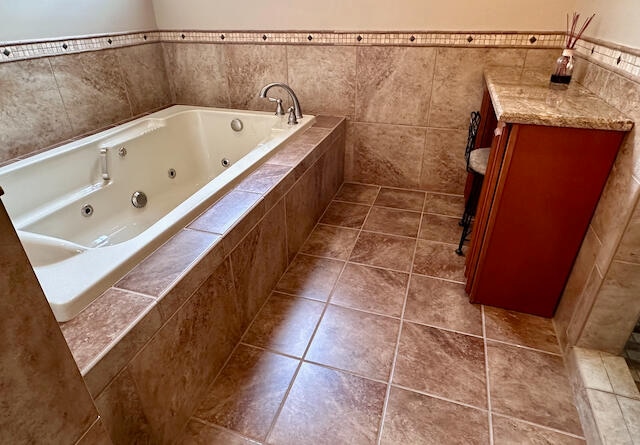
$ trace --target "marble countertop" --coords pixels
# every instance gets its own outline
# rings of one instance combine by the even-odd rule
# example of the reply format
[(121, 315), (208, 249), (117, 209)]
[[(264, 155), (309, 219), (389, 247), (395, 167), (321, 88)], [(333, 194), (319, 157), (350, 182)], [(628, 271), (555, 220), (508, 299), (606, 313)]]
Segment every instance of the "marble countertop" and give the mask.
[(567, 90), (555, 90), (549, 88), (549, 72), (543, 72), (501, 67), (488, 67), (484, 72), (486, 83), (498, 120), (509, 123), (625, 131), (629, 131), (633, 126), (633, 121), (622, 113), (576, 82), (572, 82)]

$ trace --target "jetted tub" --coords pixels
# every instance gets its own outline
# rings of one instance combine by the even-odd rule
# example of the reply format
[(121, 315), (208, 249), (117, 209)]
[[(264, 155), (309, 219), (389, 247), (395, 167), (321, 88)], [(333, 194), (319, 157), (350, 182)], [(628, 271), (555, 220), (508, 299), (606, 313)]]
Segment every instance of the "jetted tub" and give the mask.
[[(173, 106), (164, 110), (0, 168), (0, 184), (5, 192), (3, 200), (47, 298), (58, 321), (67, 321), (73, 317), (150, 253), (221, 197), (231, 184), (242, 178), (258, 163), (288, 138), (310, 126), (316, 118), (306, 115), (298, 125), (288, 126), (286, 116), (276, 116), (271, 113), (185, 106)], [(135, 207), (133, 201), (143, 205), (144, 196), (133, 197), (135, 192), (143, 192), (148, 200), (144, 207)]]

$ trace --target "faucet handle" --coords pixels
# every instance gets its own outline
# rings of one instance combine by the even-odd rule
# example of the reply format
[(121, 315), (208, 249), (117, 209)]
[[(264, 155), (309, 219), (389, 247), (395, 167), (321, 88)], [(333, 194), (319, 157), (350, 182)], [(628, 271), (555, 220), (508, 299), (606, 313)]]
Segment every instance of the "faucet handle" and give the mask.
[(275, 102), (277, 103), (277, 107), (275, 113), (277, 115), (284, 115), (285, 113), (282, 104), (282, 99), (278, 98), (267, 97), (270, 102)]
[(288, 123), (289, 125), (293, 125), (298, 124), (297, 118), (294, 110), (295, 110), (293, 106), (286, 110), (289, 112)]

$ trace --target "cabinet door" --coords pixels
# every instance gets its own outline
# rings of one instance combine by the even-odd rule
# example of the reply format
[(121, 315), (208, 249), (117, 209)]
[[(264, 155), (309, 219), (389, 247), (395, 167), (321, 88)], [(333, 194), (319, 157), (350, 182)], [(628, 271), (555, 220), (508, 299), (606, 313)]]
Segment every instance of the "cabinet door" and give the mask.
[(470, 278), (468, 286), (471, 301), (543, 316), (552, 316), (585, 233), (623, 136), (622, 132), (527, 125), (513, 125), (497, 177), (487, 177), (482, 213), (478, 215), (477, 224), (480, 231)]
[(466, 292), (471, 294), (475, 277), (475, 274), (482, 249), (482, 247), (489, 224), (491, 209), (496, 191), (509, 135), (513, 130), (511, 127), (500, 122), (494, 130), (493, 137), (486, 175), (484, 180), (471, 236), (471, 245), (467, 255), (465, 273), (467, 280)]

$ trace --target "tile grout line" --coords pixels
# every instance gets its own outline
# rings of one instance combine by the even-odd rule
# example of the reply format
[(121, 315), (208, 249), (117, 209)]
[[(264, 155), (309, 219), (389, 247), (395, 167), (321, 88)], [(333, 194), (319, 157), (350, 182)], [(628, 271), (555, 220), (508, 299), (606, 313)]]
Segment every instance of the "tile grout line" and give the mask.
[[(306, 357), (321, 323), (328, 308), (331, 295), (334, 291), (341, 276), (348, 262), (344, 261), (341, 269), (325, 301), (323, 310), (308, 341), (307, 345), (302, 355), (287, 389), (273, 419), (265, 437), (265, 443), (268, 442), (291, 391), (302, 366), (305, 362)], [(301, 245), (301, 249), (309, 239), (316, 229), (333, 201), (333, 199), (340, 191), (344, 185), (344, 181), (333, 196), (331, 201), (327, 205), (314, 226), (305, 240)], [(291, 265), (301, 253), (298, 251), (291, 262)], [(371, 204), (367, 216), (373, 207)], [(353, 247), (348, 255), (351, 255)], [(286, 270), (285, 272), (280, 278), (286, 274)], [(380, 188), (377, 189), (379, 193)], [(360, 229), (358, 236), (360, 235)]]
[(223, 431), (235, 437), (242, 438), (243, 440), (258, 444), (262, 444), (263, 442), (234, 430), (228, 428), (208, 421), (207, 420), (191, 416), (187, 422), (192, 421), (199, 423), (206, 426), (211, 429), (216, 430)]
[[(400, 325), (398, 331), (392, 364), (388, 380), (387, 388), (383, 405), (383, 409), (378, 430), (377, 445), (381, 444), (385, 420), (387, 412), (390, 394), (399, 350), (401, 337), (404, 325), (404, 316), (408, 299), (408, 295), (411, 283), (418, 243), (418, 239), (416, 238), (408, 277), (400, 319)], [(418, 226), (418, 234), (420, 233), (422, 224), (422, 219), (421, 217)], [(422, 208), (423, 209), (426, 202), (426, 194), (425, 192)]]
[(579, 435), (541, 424), (537, 423), (524, 419), (497, 412), (492, 412), (492, 415), (512, 420), (530, 425), (542, 429), (549, 431), (555, 432), (566, 436), (573, 437), (579, 439), (585, 440), (585, 437)]
[(487, 408), (489, 436), (490, 445), (494, 444), (492, 416), (491, 394), (490, 391), (490, 379), (489, 366), (488, 353), (486, 332), (485, 309), (484, 305), (481, 306), (482, 318), (482, 331), (484, 352), (485, 364), (486, 393), (487, 401)]

